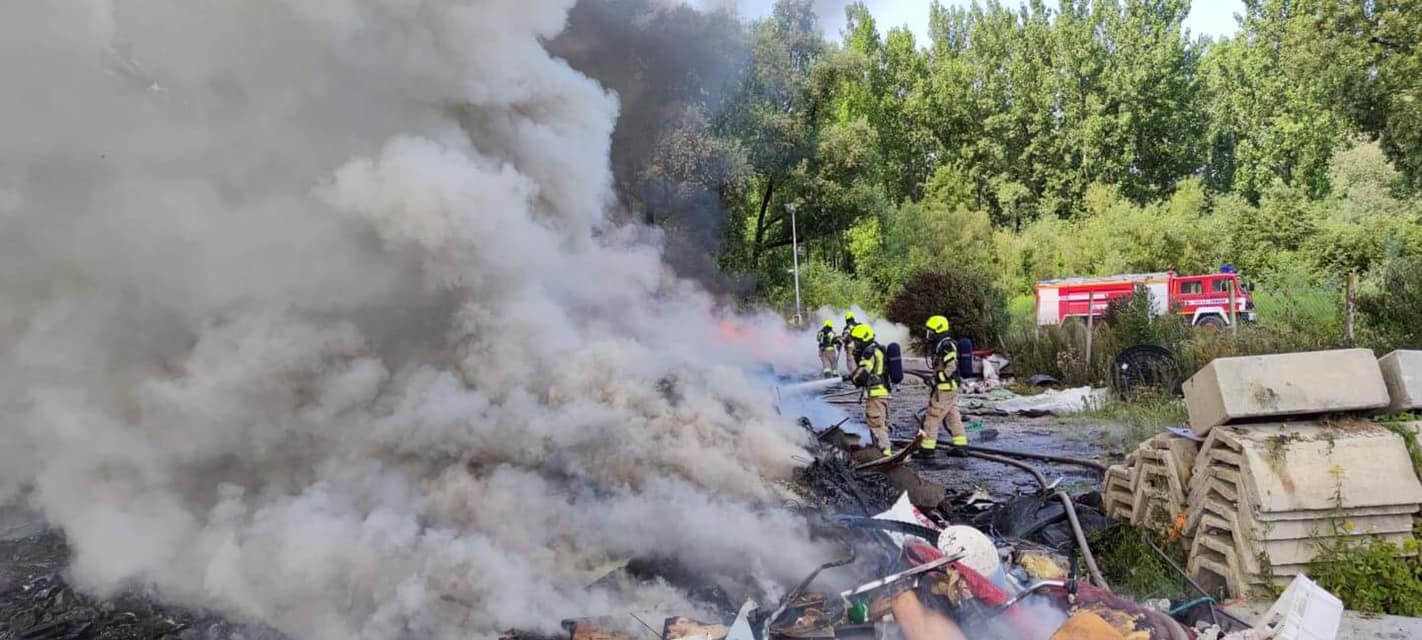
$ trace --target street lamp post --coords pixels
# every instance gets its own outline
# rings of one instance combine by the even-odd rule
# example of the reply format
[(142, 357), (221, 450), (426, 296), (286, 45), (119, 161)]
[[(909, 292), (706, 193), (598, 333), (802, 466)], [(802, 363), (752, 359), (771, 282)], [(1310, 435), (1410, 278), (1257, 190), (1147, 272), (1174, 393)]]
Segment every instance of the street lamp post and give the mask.
[(787, 203), (786, 208), (790, 215), (792, 224), (792, 248), (796, 311), (795, 312), (795, 325), (799, 327), (802, 323), (802, 315), (800, 289), (798, 271), (798, 244), (795, 212), (797, 207), (795, 203)]

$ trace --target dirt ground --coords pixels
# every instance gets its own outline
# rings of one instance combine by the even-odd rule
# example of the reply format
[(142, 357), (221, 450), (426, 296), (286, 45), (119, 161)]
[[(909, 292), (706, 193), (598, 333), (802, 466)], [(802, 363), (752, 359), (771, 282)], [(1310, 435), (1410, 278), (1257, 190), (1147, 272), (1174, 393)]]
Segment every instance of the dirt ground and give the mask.
[[(1106, 445), (1111, 440), (1112, 426), (1092, 424), (1078, 418), (977, 415), (964, 414), (965, 427), (978, 420), (982, 423), (980, 430), (968, 432), (970, 443), (999, 449), (1025, 451), (1092, 460), (1109, 464), (1125, 454)], [(924, 479), (943, 484), (955, 491), (976, 488), (1000, 496), (1036, 490), (1035, 480), (1019, 469), (980, 459), (955, 458), (949, 470), (923, 472)], [(915, 413), (928, 405), (928, 387), (917, 384), (906, 384), (895, 389), (890, 406), (892, 437), (896, 439), (911, 439), (920, 427)], [(1090, 469), (1062, 464), (1028, 461), (1051, 481), (1062, 477), (1062, 486), (1073, 493), (1100, 488), (1100, 477)], [(830, 401), (851, 415), (850, 422), (862, 425), (862, 413), (854, 396)], [(948, 440), (947, 429), (940, 428), (940, 440)]]

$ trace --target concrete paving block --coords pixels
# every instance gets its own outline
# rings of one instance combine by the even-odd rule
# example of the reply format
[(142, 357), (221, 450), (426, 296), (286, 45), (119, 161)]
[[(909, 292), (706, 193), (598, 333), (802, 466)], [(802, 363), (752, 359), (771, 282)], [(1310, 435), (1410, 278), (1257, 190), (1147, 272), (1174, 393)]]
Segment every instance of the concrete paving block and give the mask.
[(1294, 521), (1325, 520), (1332, 518), (1346, 518), (1409, 515), (1415, 514), (1419, 511), (1417, 505), (1392, 505), (1388, 506), (1369, 507), (1341, 510), (1335, 509), (1264, 513), (1255, 508), (1253, 512), (1254, 518), (1260, 522), (1271, 523)]
[[(1182, 498), (1165, 488), (1153, 486), (1144, 482), (1137, 490), (1133, 504), (1132, 522), (1134, 525), (1155, 530), (1167, 530), (1172, 527), (1178, 515), (1186, 511), (1186, 504)], [(1167, 472), (1162, 470), (1155, 473), (1162, 476)]]
[(1230, 513), (1220, 514), (1211, 508), (1202, 518), (1200, 532), (1217, 535), (1227, 535), (1233, 540), (1237, 557), (1242, 562), (1241, 572), (1250, 575), (1265, 575), (1275, 566), (1285, 565), (1308, 564), (1319, 554), (1319, 543), (1346, 538), (1372, 537), (1381, 539), (1403, 549), (1406, 542), (1411, 539), (1410, 530), (1395, 531), (1368, 535), (1361, 534), (1333, 535), (1332, 523), (1314, 521), (1309, 529), (1322, 535), (1280, 539), (1265, 539), (1250, 535), (1248, 526), (1240, 524), (1235, 514)]
[(1398, 350), (1387, 354), (1378, 361), (1390, 398), (1390, 403), (1387, 408), (1388, 413), (1398, 413), (1414, 409), (1422, 408), (1422, 351), (1412, 350)]
[(1129, 521), (1133, 513), (1134, 494), (1131, 489), (1130, 472), (1122, 465), (1114, 465), (1108, 468), (1102, 493), (1105, 510), (1105, 514), (1109, 518)]
[(1252, 539), (1269, 541), (1309, 539), (1332, 535), (1336, 529), (1346, 535), (1380, 535), (1406, 533), (1412, 531), (1413, 519), (1409, 514), (1391, 514), (1367, 516), (1340, 516), (1316, 520), (1287, 520), (1270, 522), (1255, 519), (1249, 509), (1213, 496), (1204, 504), (1204, 512), (1223, 518), (1231, 524), (1231, 529)]
[(1187, 488), (1193, 473), (1194, 465), (1201, 444), (1182, 437), (1174, 437), (1167, 445), (1170, 453), (1174, 458), (1177, 471), (1181, 473), (1181, 483)]
[[(1191, 503), (1192, 509), (1196, 507), (1199, 500), (1209, 497), (1217, 497), (1226, 502), (1238, 505), (1241, 510), (1249, 512), (1251, 518), (1260, 522), (1272, 522), (1326, 520), (1334, 518), (1352, 518), (1407, 515), (1417, 511), (1410, 503), (1365, 507), (1344, 508), (1332, 507), (1323, 509), (1264, 512), (1252, 497), (1252, 491), (1246, 490), (1245, 475), (1227, 467), (1217, 466), (1209, 469), (1206, 473), (1201, 491), (1192, 491)], [(1194, 517), (1189, 528), (1193, 529)]]
[(1151, 500), (1147, 499), (1132, 514), (1132, 523), (1136, 526), (1160, 534), (1168, 532), (1174, 527), (1175, 515), (1179, 513), (1179, 509), (1159, 500)]
[(1247, 463), (1242, 452), (1221, 449), (1215, 451), (1212, 456), (1211, 467), (1218, 469), (1228, 469), (1237, 473), (1242, 471)]
[(1187, 559), (1187, 573), (1209, 590), (1216, 585), (1223, 586), (1230, 596), (1240, 596), (1271, 583), (1278, 586), (1284, 585), (1295, 575), (1308, 572), (1308, 564), (1295, 564), (1273, 565), (1270, 574), (1251, 574), (1242, 570), (1241, 561), (1229, 541), (1219, 536), (1196, 536)]
[[(1199, 558), (1190, 562), (1192, 576), (1199, 581), (1207, 581), (1209, 575), (1219, 576), (1231, 596), (1246, 595), (1254, 589), (1270, 584), (1283, 585), (1296, 574), (1308, 573), (1309, 563), (1271, 564), (1266, 571), (1259, 562), (1256, 552), (1243, 553), (1231, 547), (1228, 536), (1209, 535), (1204, 537)], [(1258, 571), (1250, 571), (1252, 566)]]
[(1228, 427), (1219, 427), (1212, 430), (1201, 446), (1195, 458), (1190, 481), (1192, 491), (1195, 484), (1201, 484), (1208, 481), (1207, 469), (1216, 466), (1216, 462), (1220, 457), (1232, 454), (1237, 458), (1242, 453), (1242, 449), (1238, 447), (1237, 442), (1232, 443), (1227, 441), (1231, 434), (1232, 429)]
[(1240, 493), (1237, 487), (1218, 477), (1211, 477), (1205, 483), (1198, 485), (1192, 492), (1187, 504), (1187, 522), (1184, 530), (1187, 534), (1194, 532), (1205, 507), (1212, 499), (1229, 504), (1234, 504), (1245, 509), (1251, 508), (1247, 503), (1240, 504)]
[(1131, 522), (1134, 517), (1134, 496), (1128, 492), (1114, 491), (1103, 496), (1103, 505), (1106, 510), (1107, 517), (1116, 520)]
[(1213, 584), (1223, 584), (1231, 596), (1246, 592), (1250, 585), (1248, 577), (1239, 570), (1239, 563), (1232, 540), (1225, 536), (1209, 534), (1197, 534), (1192, 544), (1192, 548), (1187, 561), (1187, 572), (1207, 589), (1211, 589)]
[(1201, 436), (1218, 425), (1280, 417), (1376, 410), (1388, 406), (1390, 401), (1378, 362), (1368, 348), (1224, 358), (1216, 358), (1184, 383), (1183, 389), (1192, 429)]
[(1415, 505), (1422, 501), (1422, 482), (1418, 481), (1403, 439), (1385, 428), (1367, 422), (1337, 428), (1319, 424), (1292, 425), (1287, 428), (1250, 431), (1242, 440), (1247, 471), (1240, 476), (1253, 506), (1262, 514), (1271, 514)]
[(1167, 490), (1182, 503), (1187, 498), (1188, 492), (1186, 483), (1181, 480), (1182, 475), (1175, 464), (1175, 459), (1168, 451), (1158, 451), (1143, 455), (1140, 467), (1143, 473), (1147, 473), (1146, 482), (1150, 483), (1153, 488), (1160, 490)]
[(1130, 483), (1131, 474), (1128, 468), (1123, 465), (1112, 465), (1107, 468), (1104, 478), (1104, 490), (1109, 490), (1113, 487), (1121, 486), (1128, 487)]
[[(1306, 565), (1314, 560), (1320, 553), (1319, 543), (1324, 540), (1295, 539), (1291, 540), (1265, 541), (1256, 543), (1255, 547), (1263, 554), (1246, 561), (1245, 566), (1248, 573), (1256, 575), (1264, 575), (1270, 572), (1277, 573), (1275, 567), (1291, 565)], [(1410, 533), (1395, 533), (1372, 536), (1402, 549), (1412, 538)], [(1271, 564), (1268, 571), (1258, 563), (1267, 557)], [(1367, 536), (1350, 536), (1360, 541)], [(1399, 555), (1416, 555), (1399, 553)]]

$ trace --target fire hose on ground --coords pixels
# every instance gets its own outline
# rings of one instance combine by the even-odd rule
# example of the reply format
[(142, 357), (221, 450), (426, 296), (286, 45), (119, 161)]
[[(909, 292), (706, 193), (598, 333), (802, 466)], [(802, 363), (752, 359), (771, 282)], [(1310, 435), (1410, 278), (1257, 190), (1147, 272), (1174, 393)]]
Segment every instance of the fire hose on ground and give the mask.
[[(1063, 504), (1071, 530), (1094, 582), (1100, 587), (1109, 591), (1110, 587), (1100, 572), (1090, 548), (1076, 512), (1074, 503), (1065, 491), (1056, 488), (1055, 495)], [(1026, 463), (1001, 455), (983, 452), (970, 447), (963, 447), (965, 455), (1015, 467), (1027, 472), (1037, 481), (1042, 492), (1052, 491), (1055, 485), (1048, 482), (1044, 475), (1034, 467)]]
[(1005, 450), (974, 445), (968, 445), (963, 447), (966, 451), (1034, 460), (1086, 467), (1104, 474), (1107, 469), (1106, 465), (1094, 461), (1036, 453)]

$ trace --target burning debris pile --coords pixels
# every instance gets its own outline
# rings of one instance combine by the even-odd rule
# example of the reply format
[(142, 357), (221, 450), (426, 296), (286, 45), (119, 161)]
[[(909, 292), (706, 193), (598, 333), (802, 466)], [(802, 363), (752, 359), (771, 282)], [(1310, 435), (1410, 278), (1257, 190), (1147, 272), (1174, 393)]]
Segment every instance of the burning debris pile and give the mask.
[(58, 571), (66, 564), (69, 550), (59, 534), (47, 534), (25, 539), (0, 542), (0, 559), (6, 566), (0, 569), (0, 637), (28, 640), (215, 640), (240, 637), (249, 640), (285, 640), (285, 636), (259, 625), (235, 624), (211, 612), (159, 604), (150, 596), (131, 592), (103, 600), (73, 588)]
[[(814, 459), (800, 474), (806, 512), (818, 511), (822, 519), (813, 529), (815, 536), (835, 539), (843, 550), (840, 558), (822, 565), (774, 603), (751, 602), (710, 623), (678, 618), (652, 621), (634, 617), (575, 620), (565, 623), (573, 640), (609, 640), (642, 638), (735, 640), (821, 638), (875, 638), (898, 635), (912, 640), (1094, 638), (1184, 639), (1190, 633), (1164, 613), (1118, 597), (1086, 575), (1080, 565), (1074, 539), (1055, 540), (1043, 531), (1069, 517), (1049, 484), (1040, 494), (1015, 497), (999, 504), (980, 492), (952, 493), (945, 487), (916, 479), (919, 463), (873, 460), (853, 435), (836, 426), (817, 432)], [(1093, 507), (1078, 507), (1070, 519), (1090, 522), (1093, 531), (1105, 522)], [(939, 502), (931, 507), (915, 506), (935, 492)], [(1059, 515), (1041, 513), (1047, 502)]]
[[(568, 0), (412, 3), (364, 0), (237, 2), (87, 2), (0, 4), (0, 288), (0, 504), (23, 491), (69, 544), (68, 583), (100, 598), (132, 590), (305, 638), (459, 637), (523, 629), (556, 633), (558, 620), (609, 611), (697, 611), (684, 592), (663, 582), (607, 577), (608, 567), (638, 556), (673, 556), (697, 574), (723, 577), (735, 598), (771, 596), (836, 551), (811, 539), (803, 519), (779, 508), (805, 433), (773, 412), (750, 372), (758, 359), (775, 358), (779, 319), (726, 313), (700, 288), (669, 273), (650, 234), (610, 223), (609, 141), (616, 99), (543, 49), (565, 24)], [(748, 329), (719, 343), (723, 320)]]

